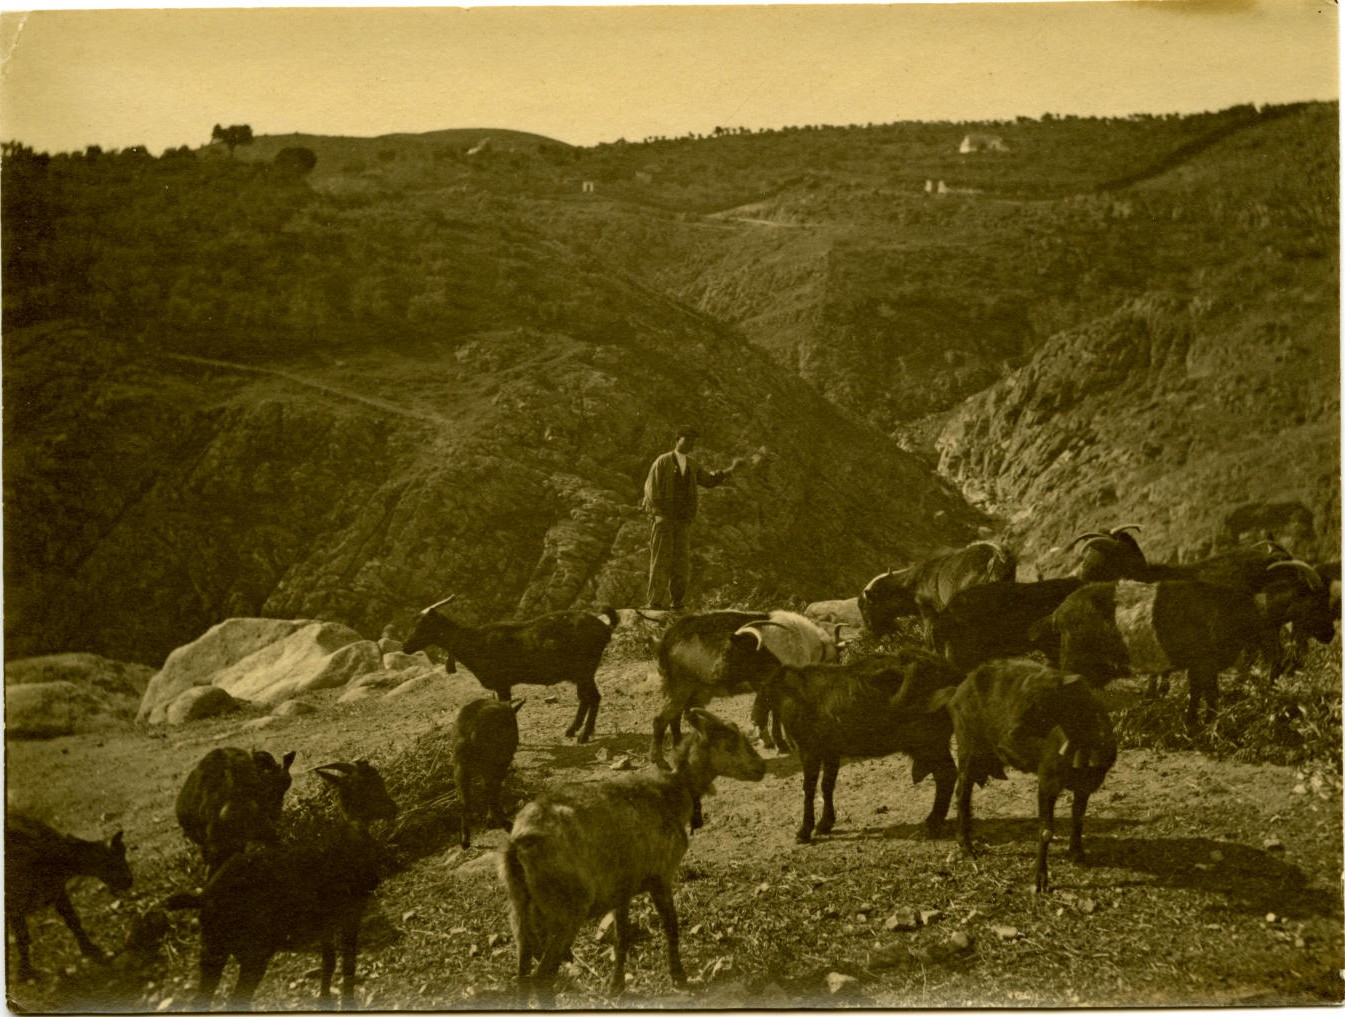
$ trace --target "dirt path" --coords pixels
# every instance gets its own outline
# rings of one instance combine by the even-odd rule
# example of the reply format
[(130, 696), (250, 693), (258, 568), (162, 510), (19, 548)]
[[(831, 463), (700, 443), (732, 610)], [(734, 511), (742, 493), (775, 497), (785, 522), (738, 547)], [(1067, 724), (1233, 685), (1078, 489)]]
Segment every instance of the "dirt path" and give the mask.
[[(950, 840), (927, 841), (920, 830), (933, 787), (909, 785), (909, 763), (901, 758), (846, 761), (837, 787), (838, 828), (809, 846), (793, 842), (802, 799), (798, 760), (769, 754), (769, 774), (759, 785), (724, 781), (706, 805), (707, 826), (693, 836), (677, 898), (691, 992), (672, 991), (656, 917), (646, 902), (635, 907), (635, 921), (647, 933), (632, 951), (628, 1005), (678, 1008), (858, 1004), (888, 1007), (1260, 1004), (1337, 1001), (1342, 997), (1341, 808), (1338, 792), (1314, 792), (1292, 769), (1218, 762), (1197, 754), (1126, 751), (1089, 810), (1085, 834), (1091, 862), (1077, 867), (1053, 851), (1052, 893), (1030, 893), (1035, 839), (1035, 779), (1019, 774), (975, 794), (979, 860), (962, 859)], [(325, 700), (319, 713), (246, 733), (237, 718), (169, 731), (132, 731), (8, 745), (10, 798), (87, 837), (125, 827), (139, 884), (115, 912), (102, 886), (83, 887), (76, 897), (95, 940), (115, 945), (135, 913), (196, 876), (171, 810), (176, 790), (193, 762), (218, 743), (300, 751), (298, 768), (364, 755), (383, 766), (481, 690), (461, 674), (407, 695), (344, 705)], [(385, 880), (366, 926), (360, 961), (360, 1006), (372, 1009), (490, 1007), (509, 1003), (513, 949), (492, 850), (504, 836), (492, 830), (465, 852), (452, 843)], [(513, 789), (520, 798), (554, 780), (605, 779), (623, 754), (642, 767), (657, 686), (647, 660), (633, 654), (606, 662), (598, 677), (604, 694), (595, 743), (578, 747), (560, 735), (572, 712), (573, 689), (526, 687)], [(589, 926), (577, 944), (560, 1005), (602, 1008), (609, 950)], [(314, 957), (300, 954), (278, 957), (257, 998), (261, 1009), (312, 1006)], [(168, 995), (179, 1001), (194, 979), (195, 932), (185, 919), (168, 958), (141, 1003), (153, 1009)], [(77, 962), (73, 942), (52, 913), (35, 925), (34, 959), (47, 973)], [(9, 988), (14, 1002), (59, 1007), (50, 976), (35, 985)], [(716, 703), (720, 714), (745, 724), (749, 697)], [(301, 774), (291, 795), (312, 795), (317, 779)]]
[(453, 422), (435, 413), (412, 409), (380, 398), (366, 396), (348, 389), (323, 383), (301, 374), (229, 361), (184, 354), (163, 353), (163, 358), (194, 365), (251, 374), (270, 376), (344, 400), (355, 402), (398, 416), (420, 420), (444, 427), (452, 426)]

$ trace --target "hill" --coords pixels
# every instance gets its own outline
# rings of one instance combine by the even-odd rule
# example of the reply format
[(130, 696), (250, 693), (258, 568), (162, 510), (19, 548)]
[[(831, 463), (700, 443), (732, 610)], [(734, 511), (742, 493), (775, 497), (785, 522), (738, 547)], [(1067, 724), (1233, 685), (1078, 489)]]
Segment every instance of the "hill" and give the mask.
[[(6, 654), (84, 650), (150, 662), (224, 616), (327, 616), (369, 634), (453, 589), (478, 620), (553, 607), (641, 603), (645, 524), (634, 507), (645, 467), (682, 418), (701, 424), (711, 466), (765, 444), (766, 466), (708, 497), (696, 568), (703, 603), (764, 603), (849, 595), (878, 569), (1006, 521), (1030, 559), (1082, 528), (1138, 520), (1158, 553), (1177, 553), (1289, 519), (1301, 554), (1327, 553), (1339, 540), (1337, 106), (1320, 104), (1181, 117), (815, 128), (573, 148), (530, 135), (498, 131), (481, 151), (477, 131), (370, 139), (260, 138), (228, 159), (187, 152), (42, 155), (12, 145), (4, 164)], [(307, 177), (273, 158), (287, 147), (312, 147), (318, 164)], [(998, 133), (1008, 151), (957, 152), (972, 132)]]

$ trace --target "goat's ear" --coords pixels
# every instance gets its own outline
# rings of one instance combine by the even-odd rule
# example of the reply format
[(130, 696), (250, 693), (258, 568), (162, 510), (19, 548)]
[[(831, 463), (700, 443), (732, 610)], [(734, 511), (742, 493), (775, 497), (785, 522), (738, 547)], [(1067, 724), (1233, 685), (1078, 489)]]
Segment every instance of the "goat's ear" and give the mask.
[(334, 786), (338, 786), (346, 779), (345, 775), (332, 772), (322, 768), (315, 768), (314, 771), (318, 776)]
[(288, 772), (296, 756), (296, 751), (289, 751), (283, 757), (282, 768)]
[(694, 707), (686, 711), (685, 718), (690, 727), (702, 734), (708, 734), (707, 728), (710, 715), (707, 711), (699, 707)]

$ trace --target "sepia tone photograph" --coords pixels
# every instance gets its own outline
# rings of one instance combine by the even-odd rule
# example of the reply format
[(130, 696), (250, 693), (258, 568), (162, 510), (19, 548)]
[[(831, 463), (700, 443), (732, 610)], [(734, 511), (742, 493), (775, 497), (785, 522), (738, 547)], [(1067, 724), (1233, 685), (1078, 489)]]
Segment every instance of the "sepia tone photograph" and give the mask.
[(10, 9), (0, 11), (6, 1001), (11, 1012), (1018, 1009), (1323, 1006), (1345, 1001), (1342, 816), (1340, 151), (1337, 5), (1303, 0), (965, 3)]

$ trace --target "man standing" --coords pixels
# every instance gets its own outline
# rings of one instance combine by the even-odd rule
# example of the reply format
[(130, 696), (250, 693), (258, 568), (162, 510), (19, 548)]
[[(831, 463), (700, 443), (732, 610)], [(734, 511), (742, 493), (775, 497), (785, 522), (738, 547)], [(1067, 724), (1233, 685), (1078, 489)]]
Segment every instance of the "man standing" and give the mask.
[(693, 426), (683, 426), (677, 429), (674, 449), (657, 457), (652, 465), (644, 486), (643, 508), (653, 515), (650, 552), (650, 569), (646, 607), (661, 610), (669, 600), (674, 611), (682, 608), (690, 574), (691, 556), (689, 538), (691, 524), (697, 512), (697, 486), (712, 488), (727, 480), (743, 461), (738, 457), (723, 471), (713, 471), (702, 467), (690, 457), (700, 433)]

